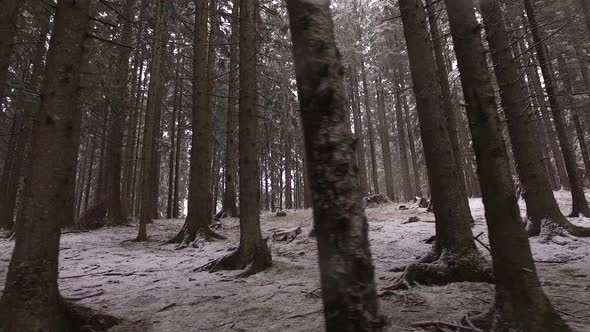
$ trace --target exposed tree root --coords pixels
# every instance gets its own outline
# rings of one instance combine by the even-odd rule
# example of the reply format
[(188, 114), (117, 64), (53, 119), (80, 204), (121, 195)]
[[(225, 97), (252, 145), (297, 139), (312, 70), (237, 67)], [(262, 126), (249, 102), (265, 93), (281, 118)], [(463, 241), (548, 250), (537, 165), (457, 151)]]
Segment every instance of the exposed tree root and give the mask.
[(63, 300), (64, 305), (67, 317), (72, 321), (73, 325), (72, 331), (105, 331), (114, 326), (120, 323), (119, 319), (113, 316), (95, 311), (87, 307), (75, 304), (67, 300)]
[(468, 313), (463, 316), (461, 320), (462, 326), (470, 331), (482, 332), (486, 331), (493, 332), (520, 331), (533, 332), (572, 332), (551, 305), (545, 306), (543, 309), (537, 308), (531, 311), (534, 317), (529, 316), (517, 317), (515, 321), (509, 321), (502, 315), (500, 309), (494, 304), (491, 308), (481, 313)]
[(434, 285), (442, 285), (455, 282), (493, 282), (493, 275), (491, 265), (476, 251), (452, 254), (444, 250), (439, 256), (435, 251), (422, 258), (420, 262), (409, 265), (406, 269), (402, 277), (393, 285), (386, 289), (401, 289), (413, 284)]
[(580, 237), (590, 237), (590, 228), (578, 226), (573, 224), (564, 217), (560, 215), (554, 217), (541, 220), (528, 220), (527, 227), (527, 232), (530, 237), (542, 235), (541, 236), (548, 238), (567, 233), (573, 236)]
[(208, 227), (201, 227), (196, 230), (193, 235), (190, 230), (186, 221), (181, 230), (172, 238), (165, 243), (168, 244), (178, 244), (177, 249), (182, 249), (187, 247), (192, 244), (193, 246), (197, 246), (197, 241), (201, 240), (208, 241), (212, 241), (218, 239), (226, 239), (226, 237), (214, 231)]
[(105, 331), (120, 323), (120, 319), (110, 315), (96, 311), (87, 307), (76, 304), (66, 299), (60, 297), (57, 302), (50, 306), (38, 306), (34, 304), (25, 302), (15, 306), (0, 308), (0, 331), (4, 332), (37, 331), (52, 331), (57, 330), (66, 332), (91, 331)]
[(301, 226), (300, 226), (289, 229), (285, 229), (277, 230), (272, 233), (272, 240), (275, 241), (282, 242), (280, 241), (292, 242), (298, 235), (302, 233), (302, 231)]
[(236, 277), (243, 278), (248, 277), (264, 270), (273, 265), (270, 251), (265, 241), (260, 241), (251, 254), (242, 253), (242, 252), (239, 248), (220, 258), (209, 262), (203, 266), (193, 270), (196, 272), (205, 271), (214, 272), (224, 270), (245, 270)]

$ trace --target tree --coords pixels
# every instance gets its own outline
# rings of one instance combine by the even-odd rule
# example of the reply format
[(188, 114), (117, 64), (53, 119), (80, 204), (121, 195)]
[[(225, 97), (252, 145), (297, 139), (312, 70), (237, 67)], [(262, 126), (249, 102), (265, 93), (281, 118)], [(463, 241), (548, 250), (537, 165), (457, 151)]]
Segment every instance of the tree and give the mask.
[[(473, 0), (446, 0), (447, 11), (463, 89), (470, 129), (472, 134), (489, 233), (495, 282), (495, 301), (491, 314), (491, 331), (505, 331), (514, 330), (527, 332), (560, 331), (569, 331), (542, 291), (536, 272), (527, 236), (520, 217), (505, 145), (502, 136), (498, 112), (481, 36), (480, 26), (476, 19)], [(497, 1), (489, 4), (482, 0), (482, 7), (498, 6)]]
[(503, 109), (506, 117), (518, 174), (523, 188), (529, 221), (527, 225), (529, 235), (539, 235), (543, 223), (554, 223), (567, 229), (574, 234), (581, 235), (585, 233), (583, 229), (572, 224), (562, 215), (552, 193), (551, 186), (544, 167), (541, 148), (537, 141), (534, 133), (533, 120), (534, 112), (530, 112), (530, 105), (522, 88), (522, 84), (517, 71), (517, 66), (510, 50), (510, 41), (504, 24), (502, 12), (499, 3), (489, 0), (481, 0), (481, 11), (484, 21), (488, 43), (490, 48), (496, 76), (500, 90)]
[[(377, 101), (378, 129), (380, 137), (385, 177), (385, 181), (386, 193), (390, 200), (395, 201), (394, 183), (391, 159), (391, 155), (390, 142), (388, 134), (389, 128), (386, 115), (384, 96), (384, 90), (381, 78), (380, 76), (377, 82), (377, 90), (378, 95), (377, 97)], [(410, 179), (408, 177), (408, 184)]]
[[(86, 37), (90, 14), (91, 0), (66, 1), (60, 0), (57, 4), (55, 24), (50, 43), (45, 73), (41, 91), (41, 103), (33, 127), (31, 177), (25, 190), (22, 214), (17, 221), (16, 243), (9, 269), (3, 294), (0, 304), (0, 330), (9, 332), (18, 331), (76, 331), (83, 325), (92, 325), (105, 317), (67, 303), (61, 296), (58, 287), (58, 264), (60, 233), (60, 225), (69, 223), (62, 217), (73, 216), (74, 204), (69, 198), (73, 196), (80, 128), (80, 113), (77, 106), (84, 41)], [(115, 318), (102, 323), (102, 328), (108, 328), (116, 323)], [(55, 211), (73, 211), (68, 214)]]
[(334, 39), (329, 0), (312, 1), (287, 0), (290, 21), (298, 92), (303, 121), (306, 159), (312, 191), (314, 226), (318, 240), (322, 292), (327, 331), (382, 331), (368, 239), (368, 226), (359, 195), (352, 138), (344, 120), (346, 114), (343, 69)]
[(530, 0), (524, 0), (525, 11), (527, 16), (532, 36), (543, 78), (545, 85), (545, 89), (549, 102), (555, 128), (563, 156), (572, 194), (572, 211), (569, 216), (575, 217), (581, 214), (585, 216), (590, 216), (590, 209), (584, 195), (582, 182), (578, 172), (572, 145), (571, 140), (566, 127), (565, 116), (561, 110), (562, 108), (557, 97), (557, 89), (555, 84), (553, 71), (551, 67), (548, 51), (543, 34), (538, 24), (535, 14), (535, 10)]
[(17, 28), (17, 20), (19, 11), (23, 1), (17, 0), (0, 0), (0, 8), (2, 8), (2, 12), (0, 14), (0, 106), (4, 97), (5, 84), (7, 79), (9, 65), (12, 52), (14, 46), (13, 41)]
[(271, 266), (272, 260), (269, 248), (261, 233), (259, 210), (259, 188), (257, 134), (258, 123), (257, 108), (257, 67), (256, 0), (242, 0), (240, 3), (239, 66), (239, 178), (240, 198), (239, 203), (240, 225), (240, 238), (239, 247), (231, 253), (215, 261), (209, 263), (205, 268), (211, 271), (245, 269), (239, 276), (246, 277), (262, 271)]
[(400, 0), (400, 8), (407, 48), (421, 132), (436, 223), (436, 243), (432, 253), (422, 259), (422, 263), (410, 265), (406, 270), (406, 281), (433, 284), (441, 284), (460, 281), (491, 281), (491, 274), (485, 261), (476, 248), (470, 226), (471, 215), (465, 192), (459, 184), (463, 179), (456, 164), (443, 107), (441, 87), (438, 80), (435, 60), (432, 54), (432, 45), (426, 29), (426, 14), (421, 1), (411, 0)]
[(169, 241), (169, 243), (180, 243), (183, 247), (196, 240), (198, 234), (205, 239), (225, 238), (209, 229), (209, 224), (212, 218), (210, 182), (211, 178), (210, 166), (211, 162), (211, 118), (209, 100), (208, 66), (213, 66), (213, 63), (208, 63), (207, 31), (208, 5), (207, 0), (195, 0), (196, 11), (195, 18), (194, 41), (193, 74), (193, 117), (192, 126), (193, 130), (190, 166), (190, 182), (188, 212), (185, 224), (176, 236)]
[(238, 117), (237, 110), (238, 100), (237, 96), (238, 62), (239, 54), (238, 56), (239, 12), (239, 0), (232, 0), (231, 28), (231, 32), (229, 40), (230, 46), (230, 52), (228, 82), (228, 99), (226, 132), (226, 151), (224, 172), (225, 178), (225, 186), (222, 207), (223, 213), (230, 217), (237, 217), (238, 213), (236, 187), (236, 179), (238, 171), (238, 154), (237, 147), (238, 143), (236, 138), (238, 129)]
[(135, 241), (147, 241), (147, 230), (146, 225), (151, 222), (155, 209), (157, 210), (153, 203), (153, 191), (157, 184), (154, 186), (155, 176), (153, 167), (156, 142), (156, 130), (159, 125), (156, 125), (160, 106), (160, 99), (162, 87), (162, 65), (164, 53), (164, 42), (165, 12), (163, 0), (157, 0), (155, 11), (155, 26), (152, 50), (152, 56), (150, 72), (150, 78), (144, 124), (143, 142), (141, 156), (140, 206), (139, 229), (138, 235)]

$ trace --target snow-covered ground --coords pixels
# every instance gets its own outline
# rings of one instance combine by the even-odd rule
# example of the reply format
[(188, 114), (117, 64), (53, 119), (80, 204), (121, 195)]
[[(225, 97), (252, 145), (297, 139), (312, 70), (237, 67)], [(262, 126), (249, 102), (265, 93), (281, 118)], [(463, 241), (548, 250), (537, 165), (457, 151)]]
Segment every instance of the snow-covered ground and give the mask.
[[(302, 226), (303, 232), (291, 243), (269, 242), (273, 257), (273, 268), (246, 279), (233, 278), (238, 272), (209, 273), (192, 271), (213, 259), (225, 254), (237, 245), (239, 234), (238, 219), (224, 219), (218, 232), (228, 236), (228, 240), (206, 243), (197, 248), (175, 249), (174, 245), (162, 245), (163, 241), (171, 237), (182, 226), (182, 220), (159, 220), (148, 226), (149, 243), (129, 243), (136, 235), (135, 227), (109, 228), (92, 232), (63, 234), (61, 247), (60, 286), (63, 295), (80, 303), (125, 319), (125, 323), (115, 327), (113, 331), (321, 331), (323, 327), (315, 240), (307, 236), (311, 227), (311, 212), (307, 211), (288, 211), (287, 217), (276, 217), (268, 212), (262, 215), (263, 236), (268, 236), (275, 230)], [(590, 239), (557, 238), (559, 243), (541, 243), (539, 238), (532, 238), (531, 244), (544, 290), (573, 330), (580, 332), (590, 332)], [(400, 211), (396, 203), (366, 210), (370, 225), (371, 246), (379, 290), (391, 284), (400, 274), (399, 269), (427, 253), (431, 246), (423, 242), (434, 234), (434, 224), (427, 222), (401, 224), (414, 215), (425, 221), (433, 221), (435, 216), (420, 209)], [(456, 320), (469, 310), (484, 310), (492, 302), (493, 286), (479, 283), (457, 283), (439, 287), (416, 286), (381, 298), (382, 311), (388, 318), (387, 331), (418, 331), (409, 327), (412, 322), (427, 320)], [(0, 239), (0, 284), (4, 285), (13, 242)], [(486, 231), (481, 200), (473, 198), (470, 202), (476, 224), (473, 230), (475, 235)], [(570, 212), (569, 192), (555, 192), (563, 212)], [(590, 218), (571, 218), (577, 224), (590, 227)], [(487, 243), (487, 234), (479, 238)], [(486, 249), (479, 247), (488, 256)]]

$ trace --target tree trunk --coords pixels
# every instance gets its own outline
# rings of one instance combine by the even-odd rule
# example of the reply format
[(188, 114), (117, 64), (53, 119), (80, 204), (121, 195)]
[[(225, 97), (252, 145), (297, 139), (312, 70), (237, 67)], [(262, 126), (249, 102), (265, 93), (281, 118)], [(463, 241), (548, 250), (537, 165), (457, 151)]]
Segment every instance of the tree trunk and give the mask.
[(174, 84), (174, 91), (172, 115), (172, 120), (170, 126), (169, 132), (171, 137), (170, 146), (168, 165), (168, 185), (167, 208), (166, 218), (169, 219), (173, 218), (174, 211), (173, 198), (175, 194), (174, 191), (175, 188), (174, 183), (175, 157), (176, 145), (175, 143), (177, 130), (176, 129), (177, 115), (179, 107), (179, 94), (178, 87), (179, 79), (180, 59), (178, 59), (176, 64)]
[[(31, 177), (24, 194), (24, 207), (17, 223), (16, 242), (6, 280), (6, 284), (0, 304), (0, 329), (7, 332), (20, 331), (77, 331), (83, 324), (61, 297), (58, 288), (58, 264), (60, 233), (60, 226), (71, 222), (62, 218), (73, 217), (74, 203), (71, 199), (74, 189), (81, 114), (77, 105), (84, 42), (89, 21), (91, 0), (68, 1), (60, 0), (57, 4), (55, 24), (49, 48), (46, 69), (41, 91), (41, 104), (33, 126)], [(60, 211), (72, 211), (71, 215)]]
[(162, 86), (161, 82), (164, 51), (164, 38), (165, 12), (163, 0), (157, 0), (155, 10), (155, 24), (150, 71), (150, 78), (144, 124), (143, 137), (141, 168), (140, 193), (139, 230), (136, 241), (147, 241), (147, 229), (146, 225), (151, 222), (154, 210), (153, 201), (152, 197), (154, 188), (153, 181), (154, 181), (153, 166), (155, 150), (156, 118), (158, 111)]
[(471, 216), (465, 191), (461, 189), (462, 176), (457, 166), (444, 112), (441, 87), (437, 78), (437, 70), (435, 60), (432, 54), (432, 46), (426, 26), (426, 14), (421, 1), (411, 0), (400, 0), (400, 9), (408, 53), (424, 151), (436, 224), (436, 242), (433, 252), (422, 261), (426, 263), (437, 262), (431, 265), (419, 264), (410, 265), (406, 271), (407, 282), (418, 282), (424, 284), (441, 284), (462, 281), (488, 281), (492, 278), (485, 261), (476, 248), (470, 226)]
[(361, 196), (366, 196), (368, 193), (368, 187), (367, 170), (365, 154), (365, 148), (362, 119), (360, 109), (360, 98), (358, 88), (358, 73), (356, 67), (352, 67), (352, 92), (353, 100), (352, 107), (353, 111), (355, 147), (357, 158), (359, 188)]
[(226, 151), (224, 172), (225, 180), (225, 185), (223, 201), (223, 211), (229, 217), (238, 217), (236, 182), (238, 170), (238, 158), (237, 143), (238, 121), (237, 106), (239, 102), (237, 97), (238, 91), (237, 87), (239, 52), (238, 48), (239, 20), (239, 0), (232, 0), (231, 33), (229, 40), (230, 46), (228, 84), (228, 105), (227, 110), (226, 139)]
[(387, 195), (390, 200), (395, 201), (394, 182), (392, 166), (391, 161), (392, 159), (390, 147), (390, 142), (388, 133), (389, 131), (385, 108), (384, 93), (381, 77), (379, 77), (377, 90), (378, 94), (377, 100), (378, 104), (378, 108), (377, 109), (379, 125), (378, 127), (380, 136), (385, 178), (385, 186)]
[(405, 87), (405, 81), (403, 77), (404, 73), (400, 64), (398, 67), (395, 88), (400, 92), (395, 95), (396, 105), (395, 116), (397, 127), (399, 146), (399, 159), (401, 168), (401, 172), (403, 193), (402, 202), (408, 201), (414, 198), (413, 196), (410, 174), (409, 170), (408, 149), (406, 143), (406, 132), (403, 117), (403, 111), (404, 103), (406, 103), (405, 96), (402, 91)]
[[(560, 331), (569, 331), (544, 295), (535, 271), (535, 267), (526, 233), (522, 223), (510, 172), (508, 158), (501, 132), (501, 127), (481, 36), (480, 26), (476, 19), (473, 0), (445, 0), (465, 98), (466, 106), (478, 167), (478, 171), (484, 202), (486, 222), (488, 226), (495, 282), (495, 300), (491, 331), (501, 331), (516, 330), (525, 332)], [(482, 6), (489, 0), (482, 0)]]
[(364, 61), (362, 58), (360, 65), (362, 78), (365, 110), (367, 121), (367, 132), (369, 143), (369, 149), (371, 161), (371, 176), (373, 184), (374, 193), (379, 193), (379, 185), (378, 178), (376, 153), (374, 132), (373, 128), (372, 113), (368, 84)]
[(353, 148), (353, 140), (346, 126), (345, 93), (342, 65), (335, 41), (329, 0), (310, 1), (288, 0), (287, 4), (290, 18), (298, 92), (303, 119), (304, 137), (314, 210), (314, 226), (318, 239), (322, 291), (326, 321), (326, 330), (330, 332), (375, 331), (382, 330), (368, 238), (368, 226), (359, 195)]
[[(123, 145), (123, 128), (129, 104), (129, 93), (127, 85), (129, 73), (129, 60), (131, 53), (131, 49), (124, 47), (119, 47), (118, 50), (116, 67), (117, 69), (115, 81), (112, 90), (113, 94), (111, 123), (110, 124), (106, 155), (106, 175), (107, 179), (106, 198), (106, 211), (107, 209), (106, 223), (113, 225), (120, 225), (126, 222), (127, 217), (122, 205), (121, 192), (122, 153)], [(130, 44), (132, 33), (132, 22), (125, 18), (120, 17), (122, 28), (120, 43), (126, 45)], [(129, 18), (133, 15), (134, 5), (134, 0), (125, 0), (124, 15)]]
[(565, 119), (560, 103), (557, 98), (557, 90), (555, 84), (548, 53), (544, 40), (543, 34), (538, 25), (535, 15), (535, 10), (531, 0), (524, 0), (525, 10), (531, 30), (539, 62), (545, 85), (545, 90), (547, 94), (557, 134), (561, 148), (570, 185), (572, 196), (572, 211), (570, 216), (575, 217), (580, 214), (590, 217), (590, 210), (583, 191), (583, 185), (578, 172), (572, 145), (566, 126)]
[(168, 243), (179, 243), (183, 247), (196, 240), (198, 236), (208, 240), (222, 237), (211, 230), (209, 226), (212, 216), (211, 205), (212, 195), (210, 190), (211, 176), (211, 144), (212, 140), (211, 123), (211, 110), (208, 97), (210, 80), (208, 66), (213, 66), (213, 63), (208, 63), (208, 44), (207, 35), (208, 5), (207, 0), (196, 0), (195, 5), (197, 9), (195, 16), (193, 70), (193, 113), (192, 126), (193, 130), (191, 151), (188, 213), (184, 225), (177, 235), (171, 239)]
[[(406, 98), (402, 98), (403, 104), (403, 109), (408, 140), (411, 160), (412, 164), (414, 184), (414, 192), (417, 196), (422, 197), (422, 192), (420, 176), (420, 171), (417, 160), (417, 155), (413, 133), (413, 126), (411, 125), (409, 107), (408, 107)], [(398, 123), (398, 131), (400, 128)], [(400, 125), (403, 126), (403, 124)]]
[(552, 192), (550, 182), (544, 168), (541, 146), (537, 142), (533, 126), (534, 114), (523, 90), (517, 70), (517, 66), (511, 52), (509, 37), (505, 27), (499, 3), (494, 0), (480, 0), (481, 9), (496, 76), (500, 90), (502, 105), (507, 121), (508, 128), (517, 170), (523, 190), (529, 221), (527, 225), (529, 235), (540, 235), (542, 223), (555, 223), (571, 231), (580, 230), (567, 221), (561, 213)]

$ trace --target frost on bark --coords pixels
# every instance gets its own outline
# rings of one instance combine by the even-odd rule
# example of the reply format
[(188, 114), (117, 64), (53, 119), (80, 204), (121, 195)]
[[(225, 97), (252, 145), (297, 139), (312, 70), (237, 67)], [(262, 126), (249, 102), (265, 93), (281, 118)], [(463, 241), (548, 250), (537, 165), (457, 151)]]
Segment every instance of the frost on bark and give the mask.
[[(484, 204), (486, 221), (488, 226), (495, 283), (495, 301), (492, 310), (490, 331), (521, 331), (525, 332), (570, 331), (545, 296), (538, 280), (526, 232), (523, 226), (512, 180), (506, 147), (502, 136), (499, 116), (481, 37), (481, 27), (477, 21), (472, 0), (447, 0), (446, 4), (465, 100), (470, 129), (472, 134)], [(498, 2), (489, 4), (482, 0), (482, 7), (491, 6), (498, 6)]]
[(430, 188), (436, 223), (436, 243), (432, 253), (422, 259), (421, 263), (410, 265), (406, 271), (406, 280), (411, 283), (416, 282), (424, 284), (441, 284), (462, 281), (491, 281), (491, 272), (486, 262), (476, 248), (470, 226), (471, 217), (465, 191), (459, 183), (464, 180), (456, 164), (444, 112), (441, 88), (437, 76), (435, 59), (432, 54), (432, 47), (426, 26), (426, 14), (421, 1), (411, 0), (400, 0), (400, 8), (410, 63), (414, 93), (416, 97), (417, 108)]
[(287, 5), (290, 19), (298, 92), (303, 122), (306, 158), (312, 194), (314, 226), (318, 242), (321, 282), (327, 331), (381, 331), (382, 327), (374, 280), (374, 271), (369, 248), (367, 223), (359, 194), (354, 152), (354, 142), (346, 125), (344, 72), (334, 38), (329, 1), (288, 0)]
[[(61, 297), (58, 287), (58, 267), (60, 232), (61, 225), (72, 222), (64, 218), (73, 218), (74, 206), (73, 198), (80, 129), (80, 113), (77, 100), (79, 93), (80, 74), (83, 54), (83, 44), (86, 36), (90, 15), (91, 0), (80, 0), (74, 1), (60, 0), (57, 4), (54, 28), (50, 43), (45, 73), (40, 95), (41, 103), (34, 122), (31, 140), (32, 152), (31, 177), (25, 188), (22, 213), (18, 218), (15, 245), (0, 305), (0, 330), (7, 332), (36, 331), (78, 331), (83, 324), (92, 329), (104, 329), (116, 324), (116, 319), (93, 313), (89, 309), (75, 306)], [(55, 211), (72, 211), (59, 213)]]

